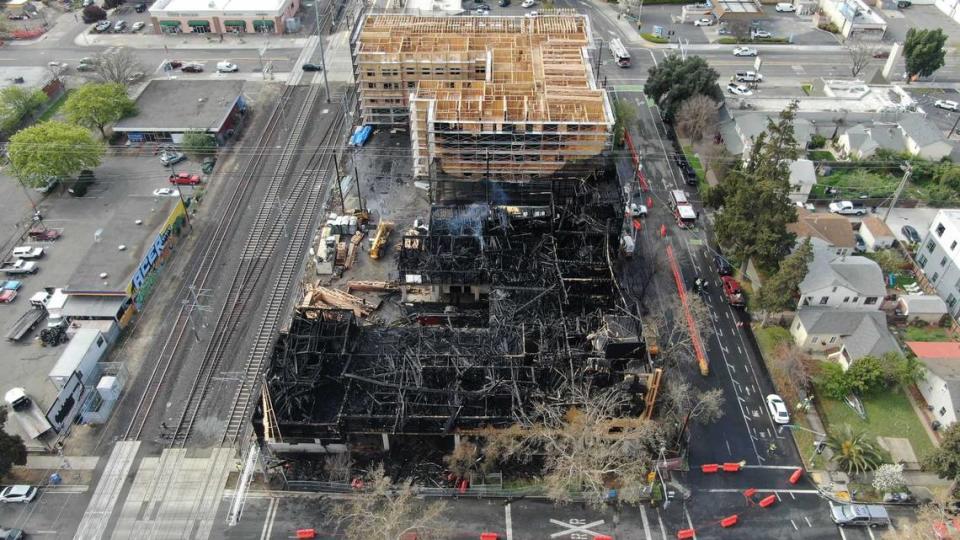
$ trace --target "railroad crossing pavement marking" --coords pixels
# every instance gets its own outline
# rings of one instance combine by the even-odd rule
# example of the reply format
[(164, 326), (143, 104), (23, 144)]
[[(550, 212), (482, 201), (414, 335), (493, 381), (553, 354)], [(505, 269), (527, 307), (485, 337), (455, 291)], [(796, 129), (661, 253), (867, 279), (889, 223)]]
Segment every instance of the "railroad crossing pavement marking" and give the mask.
[(565, 536), (569, 536), (573, 540), (588, 540), (593, 537), (601, 535), (601, 533), (590, 530), (592, 528), (604, 524), (605, 520), (598, 520), (587, 524), (585, 519), (572, 518), (568, 522), (564, 522), (550, 518), (549, 522), (567, 529), (567, 530), (551, 534), (550, 538), (556, 538)]

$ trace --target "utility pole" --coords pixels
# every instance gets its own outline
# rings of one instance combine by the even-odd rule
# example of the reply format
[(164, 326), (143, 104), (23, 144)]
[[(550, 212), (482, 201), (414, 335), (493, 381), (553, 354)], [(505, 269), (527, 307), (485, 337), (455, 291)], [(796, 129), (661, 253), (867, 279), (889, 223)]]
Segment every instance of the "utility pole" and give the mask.
[(327, 74), (327, 67), (325, 61), (325, 54), (323, 40), (323, 35), (321, 29), (321, 23), (319, 11), (319, 2), (315, 0), (314, 6), (317, 34), (321, 57), (321, 63), (325, 89), (326, 91), (326, 103), (331, 103)]
[(909, 162), (908, 162), (900, 167), (904, 170), (904, 174), (897, 188), (896, 189), (889, 206), (886, 210), (883, 219), (885, 224), (891, 212), (897, 203), (900, 196), (904, 188), (912, 173), (912, 167)]
[(361, 212), (365, 211), (364, 207), (363, 198), (361, 193), (360, 182), (360, 178), (358, 170), (356, 165), (354, 165), (355, 173), (355, 182), (357, 189), (358, 203), (360, 206), (360, 210)]
[(337, 185), (337, 189), (341, 210), (341, 214), (346, 214), (345, 209), (343, 193), (342, 186), (342, 177), (340, 171), (337, 155), (335, 149), (332, 155), (335, 167), (336, 173)]

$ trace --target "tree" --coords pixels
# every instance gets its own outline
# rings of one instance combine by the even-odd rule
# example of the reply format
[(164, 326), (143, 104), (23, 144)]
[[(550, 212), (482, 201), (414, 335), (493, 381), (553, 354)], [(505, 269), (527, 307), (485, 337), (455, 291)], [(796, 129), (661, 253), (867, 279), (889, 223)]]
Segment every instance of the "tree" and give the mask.
[(832, 362), (827, 362), (822, 365), (820, 374), (818, 378), (818, 384), (826, 395), (831, 398), (838, 400), (843, 400), (852, 390), (849, 379), (843, 369), (839, 364)]
[(185, 133), (181, 143), (181, 147), (186, 154), (191, 157), (197, 159), (214, 154), (216, 150), (216, 141), (213, 135), (202, 131), (193, 130)]
[(71, 93), (64, 105), (64, 111), (71, 122), (90, 128), (97, 128), (106, 139), (105, 126), (135, 113), (136, 109), (134, 103), (127, 94), (125, 85), (116, 83), (89, 83), (81, 86)]
[(0, 477), (6, 476), (14, 465), (26, 465), (27, 451), (22, 438), (18, 435), (10, 435), (3, 429), (7, 418), (8, 411), (6, 407), (0, 407)]
[(18, 86), (9, 86), (0, 90), (0, 130), (8, 133), (17, 129), (25, 119), (34, 113), (49, 99), (42, 90), (28, 90)]
[(844, 424), (838, 433), (830, 434), (826, 440), (826, 444), (833, 454), (831, 459), (851, 476), (860, 474), (874, 469), (879, 466), (882, 460), (880, 453), (876, 445), (869, 440), (864, 432), (855, 432), (849, 424)]
[(82, 13), (83, 21), (88, 24), (103, 20), (107, 18), (107, 14), (105, 10), (96, 4), (92, 4), (83, 8)]
[(459, 477), (465, 477), (476, 469), (481, 460), (479, 447), (471, 441), (466, 440), (462, 440), (449, 455), (444, 456), (443, 460), (449, 470)]
[(127, 49), (121, 48), (113, 52), (98, 54), (95, 58), (95, 71), (97, 75), (103, 82), (116, 83), (126, 86), (130, 85), (129, 80), (135, 73), (144, 71), (142, 66), (131, 51)]
[(725, 400), (722, 389), (714, 389), (706, 391), (699, 391), (694, 389), (691, 384), (681, 379), (672, 378), (667, 381), (665, 392), (665, 402), (668, 408), (662, 412), (663, 416), (671, 416), (681, 419), (689, 415), (689, 420), (694, 420), (702, 424), (714, 423), (724, 415), (723, 407)]
[(591, 392), (576, 385), (571, 385), (556, 395), (534, 404), (532, 413), (508, 428), (488, 428), (483, 431), (485, 458), (494, 462), (529, 462), (535, 455), (542, 463), (542, 477), (547, 496), (557, 502), (569, 502), (575, 493), (581, 493), (586, 503), (598, 507), (606, 505), (609, 488), (616, 487), (620, 502), (635, 504), (642, 500), (640, 486), (644, 485), (660, 449), (669, 439), (656, 422), (635, 416), (624, 416), (624, 411), (631, 407), (629, 394), (612, 389)]
[(695, 141), (700, 141), (703, 137), (707, 130), (716, 126), (718, 114), (717, 109), (717, 102), (705, 95), (699, 94), (685, 100), (681, 105), (677, 114), (676, 127), (680, 134)]
[(753, 140), (749, 158), (727, 174), (722, 182), (708, 192), (708, 204), (721, 210), (716, 217), (716, 232), (721, 244), (729, 248), (745, 266), (751, 259), (760, 269), (770, 272), (776, 270), (779, 263), (794, 245), (796, 237), (787, 230), (787, 225), (796, 220), (796, 209), (789, 197), (790, 190), (788, 162), (798, 158), (800, 151), (795, 139), (793, 125), (797, 104), (793, 104), (779, 114), (778, 122), (768, 121), (767, 129)]
[(349, 452), (342, 452), (324, 455), (323, 467), (329, 481), (334, 482), (348, 483), (351, 478), (351, 473), (353, 462)]
[(672, 120), (683, 102), (696, 95), (706, 95), (718, 103), (722, 100), (722, 93), (717, 83), (719, 76), (718, 72), (710, 67), (702, 57), (692, 55), (683, 60), (679, 55), (673, 54), (649, 70), (649, 75), (644, 87), (644, 92), (658, 104), (664, 117), (668, 122)]
[(48, 176), (70, 177), (82, 170), (96, 168), (100, 163), (105, 151), (104, 145), (94, 139), (88, 130), (80, 126), (53, 121), (47, 121), (24, 129), (12, 136), (8, 145), (8, 155), (14, 175), (27, 187), (40, 187)]
[(930, 76), (945, 63), (945, 44), (947, 37), (941, 29), (932, 30), (912, 28), (908, 30), (904, 46), (904, 55), (908, 80), (912, 80), (915, 76), (924, 77)]
[(787, 403), (799, 403), (805, 398), (814, 376), (813, 372), (819, 362), (812, 359), (790, 340), (783, 340), (774, 349), (772, 357), (768, 359), (770, 374), (775, 386), (780, 390), (780, 394)]
[(629, 127), (636, 119), (636, 109), (628, 101), (621, 99), (615, 99), (614, 104), (615, 123), (614, 126), (614, 148), (622, 148), (624, 144), (625, 134)]
[(736, 165), (737, 160), (726, 148), (723, 144), (717, 143), (708, 143), (701, 153), (701, 163), (706, 170), (713, 171), (714, 176), (718, 182), (722, 182), (728, 171)]
[(863, 395), (871, 393), (884, 388), (886, 384), (885, 371), (882, 360), (874, 356), (865, 356), (861, 358), (853, 361), (846, 372), (846, 376), (852, 391), (859, 395)]
[(435, 502), (427, 504), (418, 500), (417, 495), (409, 479), (394, 484), (380, 465), (365, 478), (363, 489), (344, 501), (333, 504), (330, 511), (330, 516), (348, 540), (396, 540), (406, 533), (415, 532), (418, 538), (435, 538), (440, 529), (443, 515), (448, 509), (446, 502)]
[(855, 40), (849, 41), (846, 47), (851, 61), (851, 73), (853, 77), (857, 76), (872, 62), (873, 56), (876, 51), (876, 47), (856, 38)]
[[(680, 300), (674, 295), (661, 300), (649, 316), (650, 329), (656, 336), (660, 351), (660, 357), (673, 365), (687, 367), (696, 365), (696, 356), (691, 330), (687, 322), (686, 313)], [(710, 316), (711, 310), (702, 299), (692, 294), (687, 297), (689, 310), (694, 328), (703, 343), (708, 342), (714, 334), (714, 327)]]
[(738, 42), (743, 42), (748, 41), (751, 37), (751, 25), (749, 20), (740, 18), (736, 18), (731, 20), (727, 23), (727, 27), (731, 34), (736, 38)]
[(763, 285), (754, 296), (756, 307), (763, 312), (763, 319), (761, 325), (765, 326), (769, 313), (784, 311), (794, 309), (797, 303), (798, 286), (806, 276), (809, 263), (813, 260), (813, 249), (809, 237), (792, 253), (780, 262), (778, 271), (764, 281)]
[(960, 477), (960, 423), (955, 422), (941, 432), (941, 445), (932, 452), (921, 459), (924, 469), (935, 472), (941, 479), (956, 480)]
[(872, 485), (877, 492), (886, 493), (894, 492), (903, 488), (906, 483), (903, 473), (904, 468), (902, 464), (887, 464), (880, 465), (874, 473), (873, 478)]
[(888, 352), (883, 355), (882, 360), (882, 365), (887, 384), (891, 386), (895, 385), (908, 386), (922, 379), (925, 373), (925, 369), (921, 363), (913, 356), (905, 356), (897, 352)]

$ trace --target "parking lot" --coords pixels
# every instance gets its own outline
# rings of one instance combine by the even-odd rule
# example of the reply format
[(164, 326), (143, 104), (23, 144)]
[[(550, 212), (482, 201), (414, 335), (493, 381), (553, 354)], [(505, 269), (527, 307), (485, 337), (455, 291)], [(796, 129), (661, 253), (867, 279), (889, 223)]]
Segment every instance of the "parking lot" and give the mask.
[[(47, 287), (77, 286), (84, 275), (83, 260), (92, 261), (90, 253), (102, 253), (107, 264), (98, 267), (92, 283), (99, 279), (113, 286), (126, 281), (139, 263), (148, 245), (153, 242), (159, 225), (166, 219), (176, 200), (172, 195), (154, 195), (155, 189), (169, 187), (169, 170), (162, 167), (155, 156), (148, 154), (141, 157), (108, 156), (95, 171), (96, 181), (83, 198), (72, 197), (63, 186), (41, 199), (36, 191), (23, 189), (6, 174), (0, 175), (0, 196), (7, 202), (0, 218), (0, 229), (7, 231), (5, 257), (14, 244), (44, 246), (45, 254), (38, 260), (39, 272), (21, 278), (23, 285), (13, 302), (0, 305), (0, 327), (4, 332), (29, 308), (29, 297)], [(9, 386), (14, 381), (25, 388), (45, 412), (53, 402), (58, 392), (46, 376), (66, 346), (43, 347), (38, 339), (40, 330), (46, 324), (42, 323), (19, 342), (0, 340), (0, 367)], [(62, 238), (51, 242), (15, 241), (25, 228), (32, 210), (26, 194), (36, 200), (46, 226), (62, 231)], [(194, 172), (200, 168), (195, 162), (180, 163), (178, 170)], [(189, 195), (193, 187), (181, 185), (184, 195)], [(15, 433), (18, 427), (9, 421), (6, 427)]]

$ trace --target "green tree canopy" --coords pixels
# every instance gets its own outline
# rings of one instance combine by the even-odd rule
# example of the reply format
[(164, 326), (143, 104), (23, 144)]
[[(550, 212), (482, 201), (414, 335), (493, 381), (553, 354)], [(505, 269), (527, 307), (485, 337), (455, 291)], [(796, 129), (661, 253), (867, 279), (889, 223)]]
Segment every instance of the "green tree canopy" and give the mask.
[(48, 121), (23, 129), (9, 139), (8, 154), (13, 174), (28, 187), (39, 187), (45, 183), (45, 178), (49, 176), (70, 177), (85, 169), (94, 169), (99, 165), (105, 152), (105, 146), (94, 138), (85, 127), (53, 121)]
[(201, 158), (205, 156), (212, 155), (216, 149), (216, 141), (212, 134), (201, 131), (189, 131), (184, 134), (181, 144), (181, 147), (186, 154), (193, 158)]
[(791, 254), (781, 261), (777, 272), (765, 280), (762, 286), (754, 297), (757, 307), (765, 313), (783, 311), (795, 308), (797, 301), (796, 296), (799, 284), (806, 277), (808, 265), (813, 259), (813, 250), (811, 242), (808, 238)]
[(71, 93), (64, 105), (64, 111), (71, 122), (84, 126), (91, 129), (96, 128), (100, 131), (101, 135), (105, 137), (105, 126), (133, 114), (136, 110), (134, 103), (129, 97), (124, 86), (117, 83), (88, 83), (81, 86)]
[(726, 174), (720, 184), (709, 190), (707, 204), (720, 209), (716, 221), (716, 233), (721, 244), (729, 248), (744, 265), (752, 259), (759, 268), (769, 272), (776, 271), (780, 262), (794, 245), (796, 236), (787, 230), (787, 225), (796, 220), (796, 209), (789, 197), (790, 190), (788, 162), (799, 158), (800, 150), (794, 136), (793, 121), (798, 104), (794, 103), (781, 113), (777, 122), (769, 121), (766, 130), (754, 139), (748, 159)]
[(960, 423), (955, 422), (945, 429), (941, 434), (941, 445), (931, 453), (923, 457), (923, 465), (925, 469), (933, 471), (942, 478), (953, 480), (960, 478)]
[(850, 475), (855, 475), (875, 469), (882, 463), (882, 457), (878, 448), (868, 437), (864, 432), (855, 432), (849, 424), (844, 424), (842, 428), (837, 432), (829, 435), (826, 441), (827, 447), (831, 449), (833, 460)]
[(14, 131), (29, 116), (39, 109), (48, 99), (45, 93), (40, 90), (30, 90), (17, 86), (9, 86), (0, 90), (0, 130), (9, 133)]
[(846, 373), (852, 391), (860, 395), (868, 394), (886, 387), (886, 373), (882, 359), (872, 356), (865, 356), (852, 362)]
[(0, 407), (0, 477), (4, 476), (9, 472), (13, 465), (25, 465), (27, 454), (26, 448), (20, 436), (16, 435), (10, 435), (3, 429), (7, 418), (8, 411), (6, 407)]
[(923, 77), (929, 76), (945, 64), (945, 45), (947, 37), (941, 29), (932, 30), (912, 28), (908, 30), (904, 46), (904, 55), (907, 73), (910, 78), (916, 75)]
[(706, 95), (718, 103), (724, 98), (717, 83), (719, 76), (718, 72), (709, 66), (703, 58), (698, 56), (690, 56), (683, 60), (679, 55), (673, 54), (649, 70), (649, 75), (643, 90), (660, 106), (663, 116), (667, 121), (671, 121), (683, 102), (696, 95)]

